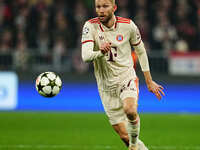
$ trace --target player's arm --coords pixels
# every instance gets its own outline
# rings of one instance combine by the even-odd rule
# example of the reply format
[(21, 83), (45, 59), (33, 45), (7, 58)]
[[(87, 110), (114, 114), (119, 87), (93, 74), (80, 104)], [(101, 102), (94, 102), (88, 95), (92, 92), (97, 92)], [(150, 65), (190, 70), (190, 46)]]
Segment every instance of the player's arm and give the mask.
[(88, 43), (83, 43), (82, 46), (82, 58), (84, 62), (89, 62), (93, 61), (93, 60), (103, 56), (103, 53), (100, 51), (93, 51), (94, 46), (94, 42), (86, 42)]
[(93, 50), (94, 48), (94, 41), (93, 32), (95, 32), (92, 26), (89, 22), (86, 22), (83, 28), (82, 37), (82, 57), (83, 61), (88, 62), (90, 62), (96, 59), (101, 57), (111, 49), (110, 43), (104, 43), (100, 46), (100, 50), (99, 51), (95, 51)]
[(135, 46), (134, 46), (136, 54), (138, 57), (141, 68), (144, 74), (145, 80), (147, 86), (149, 91), (155, 94), (158, 99), (160, 100), (162, 98), (162, 94), (163, 96), (165, 95), (163, 91), (163, 87), (152, 80), (152, 77), (150, 72), (148, 59), (147, 55), (143, 42), (141, 41), (139, 45)]
[(94, 38), (93, 34), (94, 30), (91, 24), (92, 23), (86, 22), (83, 28), (82, 35), (81, 44), (82, 42), (82, 49), (81, 47), (82, 53), (82, 57), (83, 61), (88, 62), (93, 61), (93, 60), (103, 56), (103, 53), (100, 51), (93, 51), (94, 47)]
[(155, 94), (158, 99), (160, 100), (162, 97), (162, 95), (165, 95), (163, 91), (163, 87), (152, 80), (152, 77), (150, 72), (148, 59), (147, 55), (146, 50), (143, 43), (141, 38), (140, 33), (136, 25), (132, 22), (131, 27), (132, 29), (131, 34), (131, 38), (130, 42), (133, 46), (135, 50), (135, 52), (138, 57), (139, 62), (142, 70), (144, 74), (145, 80), (147, 86), (149, 91)]

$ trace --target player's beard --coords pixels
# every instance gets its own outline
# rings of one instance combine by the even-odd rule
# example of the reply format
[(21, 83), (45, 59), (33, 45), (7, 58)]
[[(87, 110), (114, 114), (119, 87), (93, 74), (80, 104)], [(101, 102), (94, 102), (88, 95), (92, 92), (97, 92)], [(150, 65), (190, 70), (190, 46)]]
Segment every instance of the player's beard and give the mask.
[[(109, 13), (108, 16), (104, 16), (104, 19), (103, 20), (99, 19), (101, 23), (106, 24), (112, 19), (113, 14), (111, 13)], [(99, 17), (101, 17), (100, 15)]]

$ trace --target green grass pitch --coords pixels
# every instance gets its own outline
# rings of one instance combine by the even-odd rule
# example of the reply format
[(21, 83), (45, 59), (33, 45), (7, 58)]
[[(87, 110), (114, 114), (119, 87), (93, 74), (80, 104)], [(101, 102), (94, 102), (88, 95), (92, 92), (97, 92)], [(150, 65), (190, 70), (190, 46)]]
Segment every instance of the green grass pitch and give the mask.
[[(107, 117), (102, 113), (78, 113), (56, 112), (0, 112), (0, 150), (128, 150), (121, 141), (108, 122)], [(141, 122), (141, 130), (140, 137), (151, 150), (200, 150), (200, 115), (194, 115), (182, 114), (178, 115), (172, 114), (140, 114)]]

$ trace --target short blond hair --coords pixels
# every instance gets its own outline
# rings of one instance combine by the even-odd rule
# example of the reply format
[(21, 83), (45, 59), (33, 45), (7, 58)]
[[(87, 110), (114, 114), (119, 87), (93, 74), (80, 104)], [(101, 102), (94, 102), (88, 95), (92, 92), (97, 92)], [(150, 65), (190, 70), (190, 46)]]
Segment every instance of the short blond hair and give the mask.
[(115, 0), (108, 0), (114, 5), (115, 5)]
[(110, 0), (113, 5), (115, 5), (115, 0)]

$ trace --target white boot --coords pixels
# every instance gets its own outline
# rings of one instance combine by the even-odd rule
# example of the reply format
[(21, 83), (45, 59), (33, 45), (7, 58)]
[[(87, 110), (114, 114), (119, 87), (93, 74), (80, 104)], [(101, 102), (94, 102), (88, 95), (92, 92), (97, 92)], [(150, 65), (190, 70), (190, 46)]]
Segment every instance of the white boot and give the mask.
[(139, 139), (138, 140), (138, 150), (148, 150), (148, 149), (143, 142)]
[(129, 150), (140, 150), (138, 148), (138, 144), (130, 146), (129, 145)]

